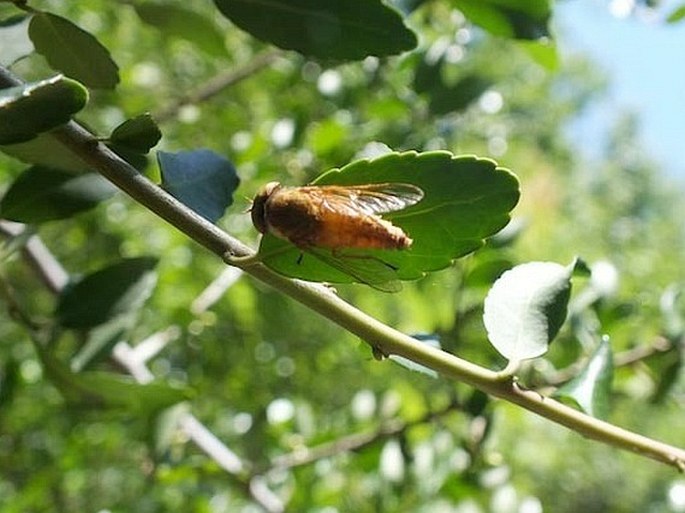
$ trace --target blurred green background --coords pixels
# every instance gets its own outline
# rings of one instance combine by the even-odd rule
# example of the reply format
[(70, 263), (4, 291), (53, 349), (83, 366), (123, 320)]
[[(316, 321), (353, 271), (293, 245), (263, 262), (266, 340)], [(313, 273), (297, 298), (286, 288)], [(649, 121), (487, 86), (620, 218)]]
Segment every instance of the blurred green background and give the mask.
[[(208, 310), (191, 306), (225, 268), (221, 261), (121, 193), (90, 211), (68, 220), (42, 224), (37, 233), (71, 276), (87, 275), (124, 257), (157, 256), (158, 283), (126, 339), (132, 346), (172, 327), (170, 342), (148, 364), (157, 379), (190, 386), (193, 398), (157, 416), (70, 406), (48, 378), (26, 330), (3, 308), (0, 316), (0, 511), (263, 512), (249, 487), (261, 483), (274, 492), (285, 511), (324, 512), (655, 512), (685, 511), (685, 481), (668, 467), (585, 439), (511, 405), (489, 399), (466, 386), (412, 372), (389, 361), (376, 362), (366, 344), (292, 300), (242, 276)], [(547, 46), (500, 37), (475, 26), (450, 1), (404, 2), (407, 23), (419, 36), (419, 48), (399, 56), (339, 64), (321, 62), (268, 46), (235, 27), (206, 2), (191, 5), (218, 37), (196, 31), (194, 36), (143, 22), (129, 2), (86, 2), (40, 2), (40, 8), (59, 14), (92, 33), (109, 49), (120, 70), (121, 82), (115, 91), (95, 91), (79, 119), (96, 133), (106, 134), (126, 119), (150, 111), (164, 134), (157, 148), (168, 152), (207, 147), (232, 160), (242, 181), (234, 201), (219, 225), (255, 248), (259, 240), (246, 211), (256, 190), (271, 179), (297, 186), (385, 145), (394, 150), (443, 150), (492, 157), (520, 177), (522, 197), (510, 229), (482, 250), (389, 296), (358, 285), (339, 286), (340, 294), (361, 309), (405, 333), (438, 335), (445, 350), (495, 370), (506, 364), (487, 343), (480, 316), (486, 291), (500, 270), (531, 260), (569, 262), (576, 256), (617, 274), (617, 284), (569, 321), (548, 355), (523, 369), (523, 382), (546, 387), (562, 369), (591, 353), (593, 336), (608, 334), (616, 355), (666, 339), (680, 345), (680, 307), (665, 310), (663, 297), (676, 297), (682, 278), (683, 246), (681, 186), (669, 182), (641, 145), (638, 120), (629, 112), (613, 112), (611, 131), (593, 161), (586, 160), (566, 129), (606, 92), (607, 77), (582, 54), (557, 60)], [(616, 368), (610, 422), (676, 445), (685, 446), (679, 349)], [(10, 283), (22, 308), (40, 325), (51, 324), (56, 300), (17, 253), (2, 263), (3, 282)], [(248, 465), (243, 472), (228, 473), (190, 442), (174, 422), (189, 411)], [(54, 75), (38, 54), (13, 63), (12, 71), (27, 81)], [(177, 100), (205, 89), (215, 76), (247, 73), (207, 99), (178, 106)], [(0, 154), (0, 187), (4, 191), (26, 165)], [(82, 343), (79, 333), (61, 333), (58, 352), (67, 362)], [(327, 452), (300, 466), (295, 457), (323, 444)], [(97, 370), (121, 371), (109, 358), (92, 363)], [(574, 298), (590, 287), (586, 279), (574, 282)], [(0, 3), (0, 20), (19, 11)], [(159, 181), (153, 158), (144, 172)], [(181, 1), (163, 4), (191, 8)]]

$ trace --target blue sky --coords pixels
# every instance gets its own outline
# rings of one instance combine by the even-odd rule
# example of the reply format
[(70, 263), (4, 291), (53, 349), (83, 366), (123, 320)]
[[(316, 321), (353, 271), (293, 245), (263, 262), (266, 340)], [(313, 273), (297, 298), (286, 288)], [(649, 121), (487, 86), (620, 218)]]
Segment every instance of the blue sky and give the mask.
[[(607, 0), (566, 0), (555, 3), (556, 35), (562, 55), (577, 52), (586, 54), (604, 70), (610, 82), (610, 97), (592, 110), (578, 125), (572, 135), (591, 156), (593, 143), (606, 136), (618, 112), (628, 110), (637, 114), (641, 125), (641, 140), (645, 151), (661, 164), (666, 175), (685, 181), (685, 20), (674, 24), (666, 24), (656, 20), (642, 20), (631, 17), (618, 19), (609, 12)], [(679, 2), (667, 1), (664, 5), (677, 5)]]

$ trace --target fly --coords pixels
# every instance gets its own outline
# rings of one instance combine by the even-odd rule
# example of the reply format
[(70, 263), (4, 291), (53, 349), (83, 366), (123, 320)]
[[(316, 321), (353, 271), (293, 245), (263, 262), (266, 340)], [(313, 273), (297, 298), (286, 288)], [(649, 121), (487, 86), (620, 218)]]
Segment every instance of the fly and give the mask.
[(324, 262), (362, 282), (382, 290), (397, 291), (399, 283), (393, 283), (396, 268), (371, 256), (345, 253), (344, 250), (364, 250), (369, 249), (392, 250), (405, 250), (411, 247), (413, 241), (401, 228), (382, 218), (382, 214), (399, 211), (418, 203), (424, 196), (423, 191), (414, 185), (405, 183), (380, 183), (348, 186), (334, 185), (287, 187), (277, 182), (270, 182), (260, 189), (254, 199), (251, 212), (253, 225), (263, 234), (270, 233), (290, 242), (304, 252), (312, 254)]

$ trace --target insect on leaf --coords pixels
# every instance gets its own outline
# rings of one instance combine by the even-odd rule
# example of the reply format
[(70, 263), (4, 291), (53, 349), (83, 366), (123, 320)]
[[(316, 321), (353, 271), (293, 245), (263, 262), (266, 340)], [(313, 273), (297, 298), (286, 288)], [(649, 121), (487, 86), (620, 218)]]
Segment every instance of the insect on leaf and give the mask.
[[(401, 209), (376, 213), (402, 231), (412, 242), (401, 249), (340, 249), (345, 257), (331, 260), (330, 253), (317, 257), (308, 253), (289, 241), (267, 232), (262, 238), (259, 250), (260, 260), (271, 269), (286, 276), (308, 280), (335, 283), (363, 282), (380, 290), (397, 286), (381, 285), (387, 282), (418, 279), (428, 272), (446, 268), (456, 259), (482, 246), (485, 238), (497, 233), (509, 222), (509, 212), (516, 204), (519, 197), (518, 182), (514, 175), (491, 160), (468, 156), (456, 157), (447, 151), (391, 153), (375, 159), (356, 161), (341, 169), (330, 170), (316, 179), (311, 185), (353, 187), (374, 184), (393, 184), (424, 193), (419, 202), (403, 203)], [(355, 259), (349, 258), (351, 252)]]

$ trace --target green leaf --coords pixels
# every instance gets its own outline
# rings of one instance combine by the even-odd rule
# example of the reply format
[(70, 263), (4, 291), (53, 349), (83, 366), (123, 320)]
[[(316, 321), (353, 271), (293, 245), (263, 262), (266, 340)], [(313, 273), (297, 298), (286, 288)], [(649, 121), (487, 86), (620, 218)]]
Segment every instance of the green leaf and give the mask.
[(542, 39), (531, 41), (526, 40), (518, 41), (518, 46), (524, 49), (533, 60), (546, 69), (553, 72), (558, 70), (560, 65), (560, 58), (556, 46), (549, 40)]
[(491, 402), (490, 396), (482, 391), (477, 389), (473, 389), (472, 393), (465, 403), (464, 406), (464, 411), (468, 413), (472, 417), (482, 416), (485, 412), (487, 407)]
[(152, 293), (157, 277), (154, 269), (158, 260), (150, 257), (129, 258), (93, 273), (66, 288), (60, 295), (56, 310), (56, 316), (59, 323), (66, 328), (87, 329), (103, 324), (118, 316), (137, 311)]
[(426, 93), (439, 86), (442, 82), (442, 77), (441, 70), (444, 64), (444, 53), (438, 60), (433, 60), (424, 52), (415, 56), (419, 60), (415, 68), (413, 83), (413, 88), (416, 93)]
[(107, 146), (134, 167), (139, 170), (145, 169), (148, 164), (148, 159), (146, 156), (151, 148), (157, 144), (162, 136), (160, 129), (154, 121), (149, 113), (146, 113), (125, 121), (122, 124), (115, 128), (109, 138)]
[(501, 257), (497, 254), (493, 254), (486, 258), (479, 258), (473, 267), (469, 269), (463, 280), (464, 287), (488, 287), (500, 276), (507, 270), (511, 268), (513, 264), (509, 259)]
[(145, 170), (149, 164), (149, 160), (145, 154), (132, 150), (126, 147), (110, 144), (105, 144), (121, 158), (126, 161), (132, 166), (139, 171)]
[(226, 56), (226, 48), (223, 36), (216, 25), (196, 11), (168, 3), (160, 4), (149, 2), (135, 3), (133, 7), (142, 21), (159, 29), (164, 36), (170, 36), (187, 40), (191, 42), (208, 54), (219, 57)]
[(604, 419), (609, 414), (609, 401), (613, 377), (613, 356), (608, 337), (604, 337), (595, 351), (586, 364), (582, 371), (573, 379), (561, 387), (554, 395), (563, 400), (571, 401), (587, 414)]
[[(485, 238), (495, 233), (508, 223), (510, 210), (515, 206), (519, 197), (518, 182), (514, 175), (491, 160), (468, 156), (456, 157), (445, 151), (419, 152), (391, 153), (372, 160), (355, 161), (341, 169), (333, 169), (323, 174), (314, 181), (315, 185), (348, 185), (378, 183), (408, 183), (419, 187), (424, 193), (424, 198), (414, 206), (382, 216), (404, 230), (414, 241), (409, 250), (355, 250), (353, 258), (362, 266), (368, 264), (370, 274), (380, 270), (376, 263), (382, 263), (386, 269), (396, 270), (393, 274), (396, 279), (411, 280), (422, 277), (426, 272), (439, 270), (449, 266), (453, 259), (463, 256), (481, 247)], [(287, 276), (309, 280), (337, 283), (349, 283), (360, 279), (327, 264), (318, 256), (307, 253), (302, 255), (300, 250), (285, 240), (266, 234), (261, 241), (258, 255), (269, 268)], [(329, 250), (319, 250), (316, 254), (332, 256)]]
[(6, 145), (18, 143), (30, 140), (40, 133), (45, 132), (68, 122), (74, 113), (78, 112), (86, 105), (88, 98), (88, 91), (77, 82), (60, 76), (56, 76), (42, 81), (4, 89), (0, 89), (0, 144)]
[(429, 100), (429, 107), (432, 113), (440, 115), (455, 111), (465, 110), (472, 102), (477, 100), (493, 83), (480, 74), (476, 73), (464, 73), (455, 81), (447, 82), (444, 76), (447, 69), (454, 68), (453, 64), (446, 63), (444, 55), (432, 63), (427, 55), (422, 55), (415, 71), (413, 87), (416, 92), (427, 96)]
[(113, 147), (118, 148), (124, 148), (138, 153), (145, 154), (158, 143), (162, 136), (160, 129), (154, 121), (149, 113), (146, 113), (131, 119), (127, 120), (115, 128), (109, 138)]
[(5, 408), (11, 403), (19, 386), (21, 381), (20, 372), (20, 366), (16, 359), (10, 356), (3, 366), (0, 369), (0, 408)]
[(96, 371), (89, 371), (79, 374), (75, 374), (68, 384), (76, 386), (77, 394), (69, 393), (66, 394), (70, 403), (77, 403), (82, 406), (112, 409), (139, 414), (153, 415), (162, 410), (192, 397), (192, 392), (187, 386), (161, 382), (153, 382), (145, 384), (139, 384), (131, 377)]
[(256, 0), (214, 0), (219, 10), (234, 23), (254, 36), (284, 49), (294, 50), (306, 55), (323, 59), (352, 60), (362, 59), (370, 55), (381, 56), (393, 55), (413, 49), (417, 45), (416, 35), (405, 26), (399, 13), (377, 0), (337, 0), (323, 2), (319, 0), (275, 0), (267, 2)]
[(29, 26), (29, 35), (37, 52), (44, 56), (50, 65), (54, 68), (92, 88), (113, 89), (119, 81), (118, 68), (105, 47), (93, 36), (68, 20), (54, 14), (43, 12), (34, 14)]
[(650, 397), (650, 401), (655, 404), (660, 404), (668, 399), (673, 388), (681, 380), (683, 365), (683, 350), (678, 343), (673, 343), (668, 350), (656, 354), (643, 360), (644, 364), (646, 365), (655, 384), (654, 390)]
[(465, 110), (469, 105), (480, 97), (493, 83), (477, 74), (470, 74), (460, 78), (454, 85), (446, 85), (441, 82), (429, 91), (430, 98), (429, 105), (431, 112), (438, 115), (446, 114), (452, 112)]
[(88, 330), (85, 341), (76, 354), (73, 355), (70, 362), (70, 367), (74, 372), (79, 372), (92, 366), (109, 357), (114, 346), (126, 336), (130, 330), (134, 328), (135, 324), (139, 317), (137, 311), (129, 311), (114, 317), (108, 321), (98, 325)]
[(82, 161), (78, 155), (58, 141), (49, 134), (39, 134), (38, 136), (25, 142), (7, 145), (0, 145), (0, 150), (6, 154), (18, 159), (25, 163), (36, 164), (71, 172), (76, 173), (86, 172), (92, 169)]
[(602, 289), (605, 296), (608, 296), (614, 293), (616, 285), (615, 280), (617, 279), (615, 267), (612, 264), (603, 262), (594, 264), (592, 268), (581, 258), (576, 257), (573, 264), (573, 276), (578, 277), (592, 277), (597, 280), (596, 287)]
[(350, 136), (351, 127), (347, 124), (333, 118), (329, 118), (308, 127), (305, 145), (317, 154), (322, 156), (331, 154), (340, 148)]
[(547, 352), (549, 344), (557, 334), (566, 317), (567, 307), (571, 289), (571, 278), (576, 263), (565, 267), (556, 263), (546, 262), (532, 262), (517, 266), (503, 274), (495, 283), (485, 299), (483, 319), (490, 341), (497, 351), (510, 361), (518, 361), (537, 357)]
[(117, 189), (101, 176), (93, 173), (78, 175), (41, 166), (34, 166), (24, 171), (13, 183), (0, 202), (0, 216), (6, 219), (26, 223), (35, 223), (68, 218), (77, 213), (91, 209), (114, 194)]
[(232, 163), (224, 157), (212, 151), (203, 149), (176, 153), (158, 152), (157, 156), (162, 175), (162, 185), (171, 194), (186, 205), (210, 221), (215, 222), (223, 215), (227, 207), (233, 203), (233, 193), (239, 185), (239, 179)]
[(675, 23), (680, 21), (685, 18), (685, 5), (682, 5), (678, 7), (667, 17), (666, 21), (669, 23)]
[(140, 384), (130, 377), (112, 373), (97, 371), (74, 373), (51, 353), (39, 347), (39, 354), (47, 376), (71, 405), (82, 408), (112, 410), (116, 413), (130, 413), (136, 415), (153, 415), (164, 409), (191, 397), (191, 390), (184, 386), (160, 382)]
[(518, 39), (539, 39), (550, 35), (548, 25), (551, 15), (550, 0), (455, 0), (456, 6), (470, 21), (495, 35)]

